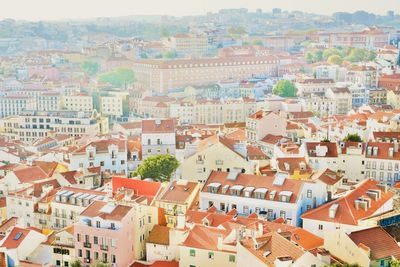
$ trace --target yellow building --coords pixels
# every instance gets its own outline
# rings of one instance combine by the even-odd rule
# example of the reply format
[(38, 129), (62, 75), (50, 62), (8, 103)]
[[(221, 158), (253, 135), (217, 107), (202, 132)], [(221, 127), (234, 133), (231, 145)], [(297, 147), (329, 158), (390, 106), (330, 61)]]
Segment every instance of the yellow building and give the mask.
[(298, 180), (308, 180), (312, 174), (312, 170), (311, 168), (307, 163), (305, 158), (303, 157), (297, 157), (299, 158), (292, 157), (289, 157), (285, 158), (278, 158), (274, 161), (276, 161), (275, 165), (278, 172), (283, 172), (288, 174), (288, 178)]
[(400, 257), (400, 247), (392, 236), (391, 236), (382, 228), (379, 226), (349, 233), (345, 233), (342, 231), (332, 231), (328, 233), (324, 240), (324, 247), (337, 257), (346, 262), (352, 264), (357, 264), (363, 267), (374, 266), (372, 267), (385, 266), (389, 266), (390, 260), (394, 258), (399, 259)]
[(226, 171), (228, 172), (235, 169), (239, 170), (243, 173), (254, 174), (258, 174), (259, 168), (269, 164), (269, 159), (259, 148), (247, 146), (245, 143), (239, 142), (229, 138), (218, 136), (213, 136), (198, 142), (195, 146), (187, 149), (187, 155), (181, 167), (182, 174), (182, 178), (186, 180), (204, 182), (212, 171)]
[[(179, 267), (185, 267), (194, 266), (198, 267), (207, 266), (217, 266), (232, 267), (237, 266), (236, 259), (236, 231), (229, 231), (222, 229), (200, 225), (195, 225), (190, 231), (185, 241), (180, 245), (179, 250), (180, 260)], [(200, 239), (204, 242), (199, 242)]]
[(387, 103), (395, 108), (400, 108), (400, 91), (388, 90), (387, 91)]
[(164, 210), (166, 222), (168, 227), (173, 227), (177, 226), (178, 220), (178, 216), (186, 214), (186, 212), (195, 202), (199, 192), (200, 188), (199, 184), (196, 182), (190, 182), (185, 180), (171, 181), (166, 188), (157, 197), (155, 201), (156, 207), (163, 208)]

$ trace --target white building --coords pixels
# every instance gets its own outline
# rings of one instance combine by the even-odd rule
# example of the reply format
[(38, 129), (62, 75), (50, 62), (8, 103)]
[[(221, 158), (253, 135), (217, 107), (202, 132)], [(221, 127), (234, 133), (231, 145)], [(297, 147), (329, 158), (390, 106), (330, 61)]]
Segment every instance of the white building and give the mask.
[(274, 176), (260, 176), (240, 173), (235, 171), (227, 172), (218, 172), (212, 171), (200, 193), (200, 208), (205, 210), (212, 206), (221, 211), (229, 211), (235, 208), (238, 213), (247, 215), (254, 213), (264, 216), (270, 220), (274, 220), (278, 218), (283, 218), (289, 224), (295, 226), (300, 224), (300, 215), (307, 210), (314, 208), (322, 204), (326, 201), (327, 195), (326, 186), (318, 182), (309, 182), (300, 180), (288, 179), (285, 174), (278, 173)]
[(112, 138), (111, 139), (94, 141), (80, 148), (72, 153), (70, 157), (70, 170), (76, 170), (84, 168), (96, 167), (100, 166), (102, 171), (107, 171), (111, 173), (127, 174), (127, 141), (122, 139)]
[(4, 117), (14, 115), (19, 115), (22, 111), (27, 110), (32, 110), (36, 109), (36, 99), (31, 97), (21, 95), (17, 95), (13, 96), (9, 95), (10, 96), (4, 96), (0, 97), (0, 117)]
[(142, 158), (144, 159), (149, 156), (156, 155), (168, 154), (175, 155), (176, 144), (175, 127), (175, 119), (148, 119), (146, 120), (142, 120), (142, 132), (141, 136), (142, 148)]
[(378, 182), (369, 179), (358, 184), (356, 188), (346, 194), (346, 195), (305, 213), (301, 217), (303, 220), (303, 228), (318, 236), (323, 237), (328, 232), (333, 232), (337, 230), (348, 231), (355, 231), (375, 226), (377, 222), (373, 217), (383, 214), (393, 209), (393, 193), (389, 192), (386, 185), (379, 184)]
[(267, 112), (260, 110), (253, 114), (248, 117), (246, 121), (246, 137), (249, 141), (254, 142), (259, 141), (268, 134), (286, 136), (286, 129), (287, 123), (286, 119), (281, 117), (277, 114), (273, 112)]
[(108, 115), (112, 116), (119, 117), (123, 115), (123, 102), (121, 97), (117, 96), (102, 96), (100, 99), (101, 110), (100, 110), (103, 115)]
[(69, 95), (63, 96), (63, 107), (68, 110), (71, 111), (87, 111), (89, 112), (93, 110), (93, 98), (94, 97), (86, 95), (81, 94), (77, 95)]

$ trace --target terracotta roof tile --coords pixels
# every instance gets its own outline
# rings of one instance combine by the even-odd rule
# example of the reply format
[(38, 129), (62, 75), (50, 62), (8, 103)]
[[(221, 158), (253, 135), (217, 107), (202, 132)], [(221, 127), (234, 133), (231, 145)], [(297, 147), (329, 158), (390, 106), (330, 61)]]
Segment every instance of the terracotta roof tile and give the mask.
[(371, 256), (370, 256), (372, 260), (377, 260), (387, 258), (392, 256), (396, 258), (400, 258), (400, 247), (392, 236), (390, 236), (383, 228), (379, 227), (375, 227), (363, 230), (352, 232), (348, 235), (351, 240), (357, 245), (362, 244), (370, 249)]

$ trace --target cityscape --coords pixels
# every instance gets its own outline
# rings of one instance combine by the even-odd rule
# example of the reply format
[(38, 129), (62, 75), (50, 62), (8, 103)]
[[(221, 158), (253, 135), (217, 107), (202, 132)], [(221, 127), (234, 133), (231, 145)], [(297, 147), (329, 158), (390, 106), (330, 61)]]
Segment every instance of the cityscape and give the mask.
[(300, 267), (400, 267), (400, 6), (398, 0), (365, 1), (281, 0), (262, 1), (150, 0), (143, 2), (135, 0), (95, 1), (5, 0), (0, 11), (0, 267)]

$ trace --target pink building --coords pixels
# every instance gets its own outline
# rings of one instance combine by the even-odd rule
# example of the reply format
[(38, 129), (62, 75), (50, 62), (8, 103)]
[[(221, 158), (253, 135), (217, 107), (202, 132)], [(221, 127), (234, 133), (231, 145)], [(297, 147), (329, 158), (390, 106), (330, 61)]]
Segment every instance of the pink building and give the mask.
[(104, 262), (111, 263), (113, 267), (125, 267), (134, 261), (134, 208), (118, 204), (95, 201), (81, 213), (75, 227), (75, 244), (76, 256), (87, 266), (95, 262)]

